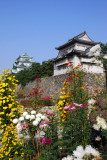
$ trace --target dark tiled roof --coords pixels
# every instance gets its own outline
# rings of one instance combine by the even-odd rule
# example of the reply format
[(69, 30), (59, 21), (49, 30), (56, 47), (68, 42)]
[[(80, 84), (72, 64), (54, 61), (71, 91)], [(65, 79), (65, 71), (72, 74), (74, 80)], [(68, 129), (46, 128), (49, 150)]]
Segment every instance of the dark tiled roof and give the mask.
[[(84, 51), (74, 49), (69, 53), (64, 53), (63, 51), (63, 55), (60, 57), (57, 56), (57, 57), (50, 60), (53, 61), (53, 62), (61, 60), (66, 58), (67, 57), (71, 56), (76, 55), (79, 57), (88, 57), (87, 53), (88, 53), (91, 47), (89, 48)], [(92, 57), (93, 57), (93, 56), (92, 55)]]
[(29, 55), (25, 52), (23, 55), (19, 55), (19, 56), (16, 60), (20, 59), (21, 57), (24, 58), (28, 58), (32, 59), (34, 57), (27, 56)]
[(25, 68), (27, 67), (23, 64), (21, 64), (16, 67), (18, 68)]
[(28, 60), (24, 60), (24, 61), (19, 60), (18, 62), (28, 63), (32, 63), (32, 62)]
[[(59, 50), (65, 48), (65, 47), (70, 45), (74, 43), (75, 42), (84, 43), (85, 44), (94, 45), (99, 43), (100, 42), (95, 42), (89, 38), (85, 31), (80, 34), (76, 36), (71, 39), (67, 40), (69, 41), (64, 44), (60, 46), (55, 48), (55, 49)], [(91, 41), (79, 39), (80, 38), (84, 36), (86, 33), (87, 36)]]

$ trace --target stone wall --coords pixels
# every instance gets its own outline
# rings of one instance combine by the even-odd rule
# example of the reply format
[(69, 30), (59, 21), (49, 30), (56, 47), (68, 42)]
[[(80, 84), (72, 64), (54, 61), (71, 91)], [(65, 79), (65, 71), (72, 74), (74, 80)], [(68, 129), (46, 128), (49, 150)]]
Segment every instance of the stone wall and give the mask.
[[(45, 97), (50, 95), (54, 95), (54, 97), (59, 96), (61, 90), (63, 86), (63, 82), (66, 80), (67, 76), (66, 74), (61, 74), (63, 75), (58, 75), (45, 78), (42, 78), (41, 81), (40, 85), (40, 89), (44, 91), (43, 96)], [(103, 87), (105, 83), (105, 79), (104, 74), (92, 74), (90, 73), (86, 75), (86, 82), (88, 85), (88, 87), (92, 93), (93, 91), (94, 90), (96, 81), (99, 81), (97, 82), (101, 85), (98, 85), (99, 89), (103, 89), (101, 88)], [(25, 96), (29, 94), (29, 93), (33, 91), (33, 90), (31, 89), (36, 87), (36, 85), (35, 81), (28, 83), (23, 90), (24, 97)], [(16, 94), (20, 91), (21, 87), (19, 84), (18, 89)], [(58, 91), (58, 95), (57, 93)]]

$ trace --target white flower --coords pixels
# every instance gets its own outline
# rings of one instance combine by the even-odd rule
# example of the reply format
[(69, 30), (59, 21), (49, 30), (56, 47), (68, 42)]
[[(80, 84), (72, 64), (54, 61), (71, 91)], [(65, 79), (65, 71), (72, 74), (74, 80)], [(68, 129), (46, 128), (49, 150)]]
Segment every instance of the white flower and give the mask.
[(73, 160), (73, 156), (68, 155), (67, 157), (62, 158), (62, 160)]
[(38, 117), (37, 116), (36, 121), (40, 122), (41, 120), (42, 119)]
[(19, 122), (16, 126), (18, 134), (22, 129), (21, 124)]
[(105, 120), (102, 118), (98, 116), (96, 118), (97, 123), (101, 125), (101, 124), (105, 123)]
[(28, 119), (26, 120), (30, 119), (30, 115), (28, 113), (25, 117), (25, 119)]
[(30, 115), (30, 120), (31, 120), (35, 119), (35, 115)]
[(98, 135), (95, 139), (96, 141), (100, 141), (101, 139), (100, 135), (99, 137)]
[(83, 160), (85, 159), (79, 158), (75, 158), (72, 160)]
[[(90, 52), (94, 54), (95, 56), (99, 56), (100, 54), (101, 49), (99, 44), (98, 44), (94, 46), (90, 49)], [(97, 52), (97, 53), (96, 54), (96, 52)]]
[(46, 119), (46, 116), (42, 115), (41, 118), (42, 119)]
[(67, 160), (73, 160), (73, 156), (68, 155), (67, 158)]
[(46, 124), (42, 124), (44, 125), (40, 125), (41, 130), (43, 128), (45, 128), (49, 126)]
[(18, 123), (18, 119), (14, 118), (16, 119), (13, 119), (13, 123), (16, 124)]
[(39, 122), (35, 120), (34, 122), (33, 120), (33, 125), (36, 126), (40, 123)]
[(26, 116), (28, 113), (29, 112), (23, 112), (23, 116)]
[(93, 127), (95, 130), (99, 130), (100, 129), (100, 125), (98, 124), (94, 124)]
[(36, 112), (37, 111), (33, 110), (32, 109), (31, 114), (36, 114)]
[(63, 158), (61, 159), (63, 160), (67, 160), (67, 158), (65, 157)]
[(105, 123), (101, 125), (102, 129), (107, 130), (107, 124)]
[(85, 151), (84, 153), (84, 150), (82, 146), (78, 146), (74, 152), (73, 150), (73, 156), (77, 158), (81, 158), (80, 159), (84, 156)]
[(37, 117), (41, 117), (42, 115), (43, 114), (39, 113), (35, 116)]
[(103, 58), (106, 59), (107, 59), (107, 54), (105, 54)]
[(95, 101), (95, 100), (91, 98), (91, 99), (88, 100), (88, 104), (90, 105), (94, 105)]
[(85, 149), (85, 154), (88, 155), (92, 154), (94, 156), (99, 157), (100, 153), (95, 149), (91, 147), (93, 146), (89, 145), (87, 145)]
[(24, 119), (24, 117), (20, 117), (19, 120), (19, 121), (23, 121)]
[(95, 51), (94, 54), (95, 58), (96, 57), (100, 56), (100, 52), (99, 51)]

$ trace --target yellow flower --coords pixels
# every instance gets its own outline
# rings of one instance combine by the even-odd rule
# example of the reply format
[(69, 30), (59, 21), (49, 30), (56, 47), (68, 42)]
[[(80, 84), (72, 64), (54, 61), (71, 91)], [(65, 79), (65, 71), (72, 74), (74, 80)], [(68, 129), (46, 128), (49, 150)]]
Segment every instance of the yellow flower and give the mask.
[(12, 104), (8, 104), (9, 108), (13, 107), (12, 106)]
[(2, 105), (2, 101), (0, 101), (0, 107)]
[(6, 107), (3, 107), (4, 111), (5, 110), (9, 107), (4, 106)]
[(0, 112), (0, 115), (3, 115), (4, 113), (5, 112)]
[(15, 153), (16, 154), (18, 154), (17, 150)]
[(59, 106), (63, 106), (63, 104), (64, 104), (62, 100), (59, 100), (58, 104)]
[(82, 87), (80, 88), (83, 90), (86, 88)]
[(3, 100), (3, 105), (5, 102), (5, 100)]
[(17, 110), (17, 108), (12, 108), (11, 111), (13, 111)]

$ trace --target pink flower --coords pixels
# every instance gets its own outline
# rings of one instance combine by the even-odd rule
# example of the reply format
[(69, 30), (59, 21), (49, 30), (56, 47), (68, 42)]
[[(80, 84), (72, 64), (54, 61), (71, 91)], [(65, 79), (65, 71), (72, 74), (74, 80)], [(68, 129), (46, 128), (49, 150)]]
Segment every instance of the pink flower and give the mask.
[(47, 120), (45, 121), (43, 121), (39, 124), (42, 125), (47, 124), (52, 121)]
[(46, 137), (42, 138), (40, 138), (40, 142), (46, 144), (51, 144), (52, 142), (52, 141), (49, 137), (49, 140), (46, 139)]
[(80, 108), (83, 108), (83, 105), (81, 104), (77, 106)]
[(22, 128), (27, 127), (29, 127), (29, 124), (27, 123), (23, 123), (22, 126)]
[(44, 138), (41, 138), (40, 142), (46, 144), (47, 144), (47, 140), (45, 136)]
[(70, 107), (66, 106), (62, 108), (64, 109), (62, 110), (66, 110), (65, 111), (70, 109), (68, 108)]

